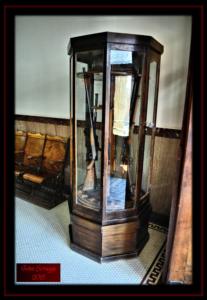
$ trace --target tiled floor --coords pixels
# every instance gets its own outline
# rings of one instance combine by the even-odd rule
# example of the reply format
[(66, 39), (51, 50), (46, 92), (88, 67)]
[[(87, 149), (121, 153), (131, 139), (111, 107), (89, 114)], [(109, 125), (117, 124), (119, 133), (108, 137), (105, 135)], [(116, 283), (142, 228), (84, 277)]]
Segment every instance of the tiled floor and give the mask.
[[(160, 250), (165, 243), (166, 237), (166, 230), (151, 223), (149, 227), (150, 238), (145, 247), (138, 257), (129, 259), (122, 259), (115, 261), (100, 264), (89, 259), (71, 250), (69, 246), (69, 236), (68, 232), (69, 214), (68, 205), (66, 201), (51, 210), (47, 210), (20, 199), (16, 198), (15, 214), (16, 218), (15, 223), (16, 225), (15, 240), (16, 263), (61, 263), (61, 280), (60, 284), (138, 284), (142, 283), (150, 284), (150, 272), (153, 271), (154, 265), (160, 258), (163, 254)], [(16, 283), (19, 284), (27, 284), (25, 283)]]

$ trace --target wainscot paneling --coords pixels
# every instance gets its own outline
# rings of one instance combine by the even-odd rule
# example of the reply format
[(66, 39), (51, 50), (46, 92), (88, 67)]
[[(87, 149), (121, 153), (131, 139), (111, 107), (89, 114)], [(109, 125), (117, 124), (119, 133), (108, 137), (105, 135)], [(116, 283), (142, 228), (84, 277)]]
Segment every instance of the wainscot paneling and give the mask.
[[(169, 217), (170, 213), (172, 192), (172, 183), (175, 177), (176, 159), (180, 142), (180, 130), (157, 128), (156, 132), (154, 158), (152, 178), (151, 203), (153, 208), (153, 212), (164, 216)], [(15, 115), (15, 129), (18, 130), (38, 132), (51, 135), (57, 135), (65, 137), (69, 137), (69, 120), (65, 119), (50, 118), (44, 117), (27, 116)], [(81, 169), (85, 167), (85, 150), (80, 149), (85, 149), (85, 145), (80, 145), (79, 143), (78, 153), (83, 159), (83, 165)], [(69, 185), (69, 159), (65, 171), (65, 181), (66, 185)], [(78, 122), (79, 132), (83, 134), (84, 122)], [(139, 128), (137, 126), (134, 131), (138, 133)], [(101, 127), (101, 124), (97, 124), (97, 129)], [(146, 133), (150, 135), (151, 131)]]
[(178, 152), (180, 141), (179, 139), (172, 138), (156, 137), (155, 140), (154, 154), (153, 167), (152, 178), (151, 201), (152, 207), (154, 212), (164, 215), (169, 216), (170, 214), (171, 203), (172, 195), (172, 183), (176, 175), (176, 164)]

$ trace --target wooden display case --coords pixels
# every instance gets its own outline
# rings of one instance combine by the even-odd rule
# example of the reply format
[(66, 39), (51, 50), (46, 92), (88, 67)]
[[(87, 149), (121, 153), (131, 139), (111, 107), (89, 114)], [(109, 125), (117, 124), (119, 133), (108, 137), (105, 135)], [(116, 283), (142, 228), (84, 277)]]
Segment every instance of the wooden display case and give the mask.
[(68, 47), (68, 53), (70, 57), (70, 186), (72, 195), (69, 201), (71, 220), (69, 227), (71, 248), (99, 262), (116, 258), (138, 255), (149, 238), (148, 223), (151, 211), (150, 198), (150, 191), (156, 120), (160, 65), (160, 58), (163, 51), (163, 46), (153, 38), (149, 36), (105, 32), (101, 33), (71, 38)]

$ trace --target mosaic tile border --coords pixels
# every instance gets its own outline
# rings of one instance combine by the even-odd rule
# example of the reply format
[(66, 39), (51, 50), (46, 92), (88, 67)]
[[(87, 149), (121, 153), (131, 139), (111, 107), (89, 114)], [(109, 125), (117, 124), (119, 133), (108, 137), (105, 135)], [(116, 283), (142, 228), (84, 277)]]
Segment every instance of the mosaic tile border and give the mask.
[[(140, 284), (145, 285), (156, 285), (159, 281), (161, 277), (165, 261), (165, 257), (166, 247), (167, 237), (163, 244), (156, 257), (155, 258), (146, 274), (142, 280)], [(149, 228), (157, 231), (162, 232), (167, 234), (168, 232), (167, 228), (153, 223), (149, 223)]]

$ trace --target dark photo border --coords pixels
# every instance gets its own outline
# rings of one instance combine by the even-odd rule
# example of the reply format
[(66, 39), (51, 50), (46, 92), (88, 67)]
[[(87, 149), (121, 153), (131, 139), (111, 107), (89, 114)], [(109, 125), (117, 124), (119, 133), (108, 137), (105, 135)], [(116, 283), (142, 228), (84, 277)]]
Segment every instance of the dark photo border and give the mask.
[[(3, 101), (2, 116), (1, 120), (3, 124), (3, 135), (4, 154), (2, 164), (4, 171), (2, 186), (3, 194), (2, 209), (3, 239), (3, 255), (2, 259), (3, 263), (3, 295), (6, 296), (165, 296), (202, 296), (204, 292), (204, 252), (203, 247), (204, 227), (204, 194), (203, 189), (204, 183), (203, 179), (204, 165), (204, 75), (204, 36), (205, 18), (203, 1), (196, 1), (192, 4), (182, 3), (173, 4), (167, 3), (163, 4), (147, 3), (147, 2), (132, 4), (93, 4), (90, 0), (90, 5), (85, 2), (77, 4), (77, 1), (66, 1), (70, 3), (68, 4), (61, 2), (54, 3), (50, 1), (50, 4), (43, 1), (35, 1), (28, 3), (21, 1), (0, 1), (1, 17), (2, 48), (3, 52), (1, 57), (3, 76), (1, 93)], [(193, 51), (193, 70), (194, 74), (193, 89), (194, 93), (193, 102), (193, 285), (161, 285), (153, 286), (131, 285), (35, 285), (14, 285), (15, 256), (14, 258), (15, 240), (14, 231), (15, 221), (14, 186), (14, 160), (13, 156), (14, 150), (14, 141), (15, 72), (15, 16), (20, 15), (89, 15), (95, 15), (176, 15), (191, 15), (193, 19), (193, 32), (194, 36)]]

